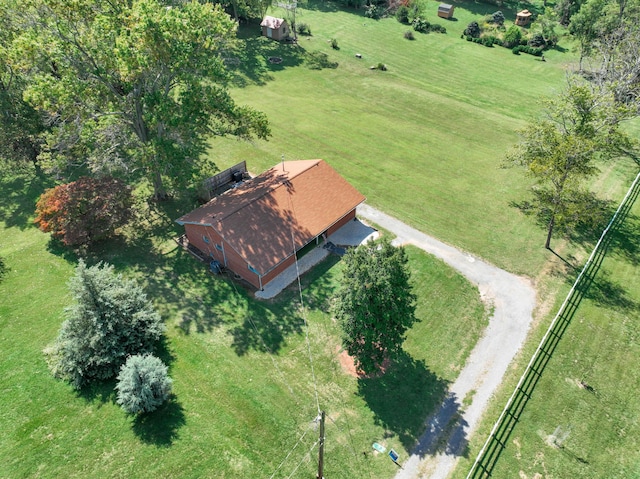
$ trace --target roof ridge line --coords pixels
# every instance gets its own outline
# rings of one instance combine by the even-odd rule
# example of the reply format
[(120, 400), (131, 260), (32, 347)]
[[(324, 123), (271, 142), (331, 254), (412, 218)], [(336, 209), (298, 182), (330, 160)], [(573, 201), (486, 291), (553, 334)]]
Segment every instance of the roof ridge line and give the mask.
[[(310, 168), (316, 166), (324, 160), (319, 159), (315, 160), (310, 160), (316, 162), (307, 168), (299, 172), (293, 176), (285, 178), (285, 180), (270, 188), (262, 194), (256, 197), (253, 201), (246, 203), (232, 212), (221, 218), (217, 219), (214, 214), (213, 219), (219, 222), (228, 218), (234, 215), (239, 212), (245, 208), (249, 207), (251, 204), (269, 194), (279, 188), (283, 186), (286, 181), (290, 181), (299, 176), (303, 173), (307, 172)], [(278, 167), (275, 166), (269, 169), (273, 170)], [(295, 159), (290, 161), (296, 161)]]

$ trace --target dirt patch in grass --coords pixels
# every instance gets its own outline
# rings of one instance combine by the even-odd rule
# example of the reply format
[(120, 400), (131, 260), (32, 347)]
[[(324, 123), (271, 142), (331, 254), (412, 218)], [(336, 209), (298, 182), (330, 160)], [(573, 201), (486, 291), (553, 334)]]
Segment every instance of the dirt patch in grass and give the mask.
[(362, 371), (356, 368), (354, 358), (348, 354), (348, 352), (338, 347), (337, 349), (338, 357), (341, 367), (344, 372), (350, 376), (354, 377), (363, 378), (375, 378), (384, 375), (390, 364), (390, 360), (388, 359), (385, 360), (381, 368), (378, 372), (367, 375)]

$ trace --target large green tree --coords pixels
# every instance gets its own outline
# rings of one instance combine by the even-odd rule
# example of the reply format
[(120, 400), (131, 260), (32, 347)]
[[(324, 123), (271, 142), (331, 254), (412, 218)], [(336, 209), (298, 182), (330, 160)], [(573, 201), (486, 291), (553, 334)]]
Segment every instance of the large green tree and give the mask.
[(114, 273), (113, 266), (104, 264), (88, 267), (81, 261), (68, 285), (75, 302), (65, 311), (67, 319), (63, 322), (58, 336), (54, 343), (44, 351), (50, 368), (54, 376), (68, 381), (77, 389), (92, 381), (113, 378), (130, 355), (152, 353), (155, 343), (159, 340), (165, 329), (159, 315), (138, 284)]
[(417, 320), (415, 314), (416, 298), (412, 291), (406, 253), (403, 247), (394, 247), (387, 239), (376, 242), (370, 242), (348, 252), (344, 258), (344, 269), (340, 288), (335, 298), (333, 311), (342, 328), (342, 345), (354, 359), (357, 367), (366, 374), (378, 371), (386, 359), (392, 358), (400, 351), (407, 331)]
[(589, 209), (593, 196), (587, 191), (586, 180), (598, 173), (596, 160), (606, 160), (620, 154), (631, 142), (620, 128), (621, 121), (630, 117), (630, 108), (616, 103), (611, 92), (596, 90), (585, 84), (572, 83), (560, 96), (546, 102), (547, 109), (546, 118), (530, 122), (521, 132), (521, 141), (508, 156), (508, 163), (523, 167), (528, 175), (534, 179), (532, 210), (547, 222), (547, 233), (545, 247), (549, 249), (553, 233), (556, 227), (568, 229), (588, 219), (593, 212)]
[(605, 85), (614, 92), (616, 101), (635, 104), (636, 109), (640, 109), (640, 47), (640, 0), (588, 0), (571, 19), (570, 31), (580, 42), (580, 71), (593, 82), (600, 85)]
[(84, 162), (93, 170), (121, 169), (131, 174), (145, 174), (152, 183), (157, 199), (166, 196), (166, 179), (179, 183), (190, 180), (212, 135), (231, 135), (243, 138), (257, 137), (265, 138), (270, 134), (266, 117), (253, 109), (237, 105), (230, 96), (225, 86), (228, 76), (223, 63), (222, 53), (235, 38), (236, 25), (220, 7), (198, 2), (165, 2), (157, 0), (79, 0), (72, 2), (56, 0), (18, 0), (12, 3), (11, 14), (20, 24), (20, 32), (11, 46), (19, 59), (14, 66), (30, 74), (30, 80), (24, 96), (31, 105), (46, 113), (54, 129), (47, 139), (50, 165), (66, 165), (70, 162)]
[(41, 135), (46, 129), (43, 116), (23, 99), (23, 95), (26, 85), (26, 76), (19, 70), (14, 68), (15, 58), (12, 46), (19, 29), (15, 22), (15, 17), (11, 15), (7, 3), (0, 1), (0, 157), (16, 162), (30, 161), (37, 167), (37, 160), (41, 150)]

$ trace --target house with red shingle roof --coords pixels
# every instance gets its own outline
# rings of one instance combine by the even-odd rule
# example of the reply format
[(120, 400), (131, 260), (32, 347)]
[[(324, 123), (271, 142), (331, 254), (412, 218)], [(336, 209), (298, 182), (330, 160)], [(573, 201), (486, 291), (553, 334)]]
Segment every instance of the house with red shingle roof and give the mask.
[(366, 199), (360, 193), (323, 160), (286, 161), (216, 197), (204, 205), (176, 220), (184, 228), (189, 243), (260, 290), (289, 266), (295, 264), (297, 253), (305, 246), (313, 242), (319, 243), (319, 238), (329, 236), (355, 217), (356, 207)]

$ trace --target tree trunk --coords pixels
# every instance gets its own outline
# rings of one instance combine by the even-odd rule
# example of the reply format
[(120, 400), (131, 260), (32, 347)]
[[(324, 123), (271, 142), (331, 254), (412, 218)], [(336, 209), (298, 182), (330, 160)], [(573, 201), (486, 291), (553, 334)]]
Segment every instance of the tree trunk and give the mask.
[(551, 249), (550, 247), (550, 243), (552, 236), (553, 231), (555, 224), (555, 212), (554, 212), (551, 217), (550, 221), (548, 225), (548, 232), (546, 241), (545, 246), (546, 249)]
[(162, 178), (160, 172), (156, 171), (154, 175), (153, 184), (154, 190), (154, 194), (153, 196), (156, 201), (160, 201), (165, 200), (169, 197), (164, 187)]
[[(135, 95), (134, 104), (134, 113), (131, 124), (132, 124), (134, 131), (141, 143), (146, 146), (150, 143), (147, 126), (145, 123), (143, 113), (143, 105), (141, 99), (141, 86), (136, 86), (134, 90)], [(153, 183), (154, 191), (153, 198), (157, 201), (161, 201), (167, 199), (168, 195), (164, 186), (161, 174), (156, 165), (156, 170), (151, 172), (153, 176)], [(151, 164), (157, 165), (157, 161), (152, 161)], [(157, 155), (157, 151), (153, 154)]]

